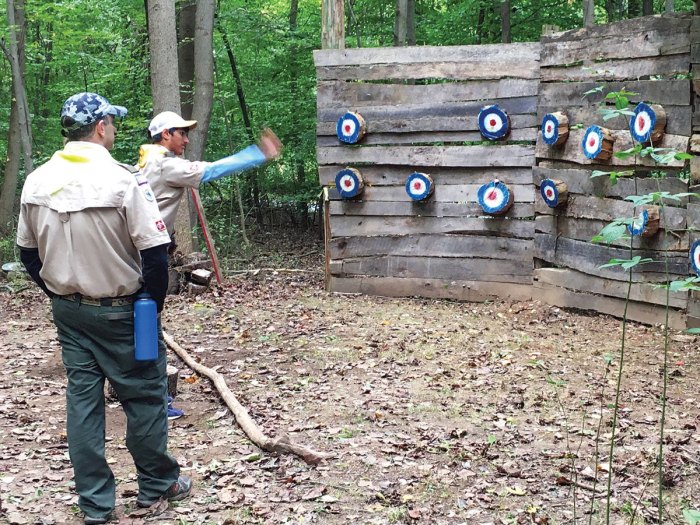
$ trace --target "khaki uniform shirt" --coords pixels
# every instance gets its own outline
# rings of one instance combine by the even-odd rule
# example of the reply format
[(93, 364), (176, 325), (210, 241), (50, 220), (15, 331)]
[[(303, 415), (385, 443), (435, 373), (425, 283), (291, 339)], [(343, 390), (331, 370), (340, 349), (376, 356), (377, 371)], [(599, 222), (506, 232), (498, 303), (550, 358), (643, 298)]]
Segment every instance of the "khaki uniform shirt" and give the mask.
[(40, 275), (50, 290), (59, 295), (78, 293), (93, 298), (116, 297), (133, 294), (142, 287), (141, 260), (139, 251), (169, 243), (170, 239), (158, 210), (153, 193), (145, 179), (120, 166), (102, 145), (85, 142), (68, 142), (64, 149), (55, 153), (51, 159), (28, 176), (22, 190), (20, 216), (17, 234), (17, 245), (27, 248), (38, 248), (43, 265)]
[(158, 205), (169, 234), (174, 234), (175, 228), (175, 222), (180, 201), (187, 188), (196, 188), (200, 186), (204, 171), (210, 163), (206, 162), (190, 161), (176, 156), (163, 146), (155, 144), (141, 145), (138, 165), (142, 175), (146, 177), (156, 196)]

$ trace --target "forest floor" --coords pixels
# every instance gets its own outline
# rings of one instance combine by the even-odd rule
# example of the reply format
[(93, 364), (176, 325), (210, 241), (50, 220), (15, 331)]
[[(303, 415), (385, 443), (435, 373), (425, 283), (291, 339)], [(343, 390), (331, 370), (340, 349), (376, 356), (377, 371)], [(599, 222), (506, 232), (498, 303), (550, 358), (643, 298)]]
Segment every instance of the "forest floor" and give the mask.
[[(277, 234), (277, 252), (247, 261), (250, 268), (270, 267), (303, 270), (236, 273), (227, 283), (203, 295), (169, 297), (164, 316), (164, 329), (202, 363), (217, 370), (263, 430), (270, 435), (288, 434), (293, 440), (330, 456), (320, 466), (309, 466), (294, 456), (275, 456), (261, 452), (247, 440), (209, 381), (196, 375), (171, 352), (168, 360), (180, 369), (176, 406), (186, 415), (170, 423), (170, 448), (195, 483), (193, 496), (155, 516), (135, 508), (136, 475), (124, 443), (125, 420), (119, 404), (108, 404), (107, 456), (116, 476), (119, 523), (194, 524), (538, 524), (605, 523), (609, 443), (620, 348), (621, 321), (612, 318), (564, 310), (535, 302), (464, 303), (419, 299), (398, 299), (334, 294), (323, 291), (323, 247), (314, 240), (302, 242)], [(65, 440), (65, 378), (48, 301), (33, 289), (0, 295), (0, 524), (81, 524)], [(610, 523), (656, 523), (657, 466), (664, 339), (660, 328), (631, 324), (628, 328), (613, 474)], [(684, 524), (683, 508), (700, 508), (700, 369), (695, 336), (674, 332), (670, 339), (668, 401), (666, 409), (664, 523)]]

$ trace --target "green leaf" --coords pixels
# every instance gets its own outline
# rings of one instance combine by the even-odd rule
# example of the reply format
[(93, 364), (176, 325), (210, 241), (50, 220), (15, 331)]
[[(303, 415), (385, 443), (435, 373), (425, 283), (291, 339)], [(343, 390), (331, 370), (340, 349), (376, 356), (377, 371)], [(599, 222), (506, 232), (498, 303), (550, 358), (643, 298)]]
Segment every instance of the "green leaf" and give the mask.
[(697, 525), (700, 521), (700, 511), (695, 509), (685, 508), (683, 511), (683, 516), (689, 525)]
[(614, 153), (615, 157), (621, 159), (625, 159), (634, 156), (642, 151), (642, 145), (637, 145), (632, 148)]
[(648, 204), (655, 202), (655, 194), (651, 194), (641, 195), (639, 196), (633, 195), (625, 197), (625, 201), (631, 201), (634, 205), (636, 207)]
[(694, 156), (694, 155), (688, 153), (680, 152), (674, 155), (675, 160), (689, 160), (695, 157)]
[(686, 333), (693, 334), (700, 334), (700, 328), (692, 328), (685, 330)]
[(598, 86), (583, 93), (582, 99), (583, 98), (587, 96), (598, 93), (602, 93), (604, 88), (603, 86)]
[(591, 242), (598, 243), (610, 244), (621, 239), (628, 238), (627, 224), (631, 222), (631, 220), (624, 219), (622, 220), (616, 220), (602, 228), (599, 234), (592, 238)]
[(590, 178), (594, 178), (603, 176), (607, 176), (614, 172), (610, 172), (598, 170), (593, 170), (590, 176)]
[(631, 259), (627, 260), (623, 259), (617, 259), (613, 258), (607, 263), (599, 266), (600, 269), (614, 267), (619, 266), (626, 270), (630, 270), (638, 265), (653, 262), (653, 259), (649, 258), (641, 258), (641, 256), (636, 256)]
[(627, 97), (623, 96), (619, 96), (615, 101), (615, 103), (616, 109), (620, 110), (624, 110), (629, 104), (629, 100)]

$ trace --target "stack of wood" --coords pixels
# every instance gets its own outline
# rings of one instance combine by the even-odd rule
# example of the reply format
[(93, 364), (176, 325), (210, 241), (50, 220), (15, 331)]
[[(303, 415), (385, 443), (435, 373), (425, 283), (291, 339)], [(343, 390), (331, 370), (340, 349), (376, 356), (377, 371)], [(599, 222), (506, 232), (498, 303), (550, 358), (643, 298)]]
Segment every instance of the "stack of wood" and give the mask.
[(185, 255), (177, 251), (171, 258), (169, 269), (169, 281), (168, 294), (177, 294), (181, 292), (196, 294), (205, 292), (209, 287), (213, 276), (211, 259), (206, 254), (199, 252), (195, 252)]

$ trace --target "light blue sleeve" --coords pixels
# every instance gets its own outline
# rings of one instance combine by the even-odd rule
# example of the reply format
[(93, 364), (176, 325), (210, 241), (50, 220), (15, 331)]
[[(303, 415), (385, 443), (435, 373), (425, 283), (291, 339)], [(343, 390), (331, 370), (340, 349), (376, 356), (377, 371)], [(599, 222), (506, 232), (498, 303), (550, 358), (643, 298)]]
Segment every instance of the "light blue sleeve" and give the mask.
[(239, 172), (262, 165), (266, 160), (265, 156), (257, 145), (251, 145), (243, 150), (230, 156), (221, 159), (210, 164), (204, 169), (201, 183), (210, 182), (231, 174)]

